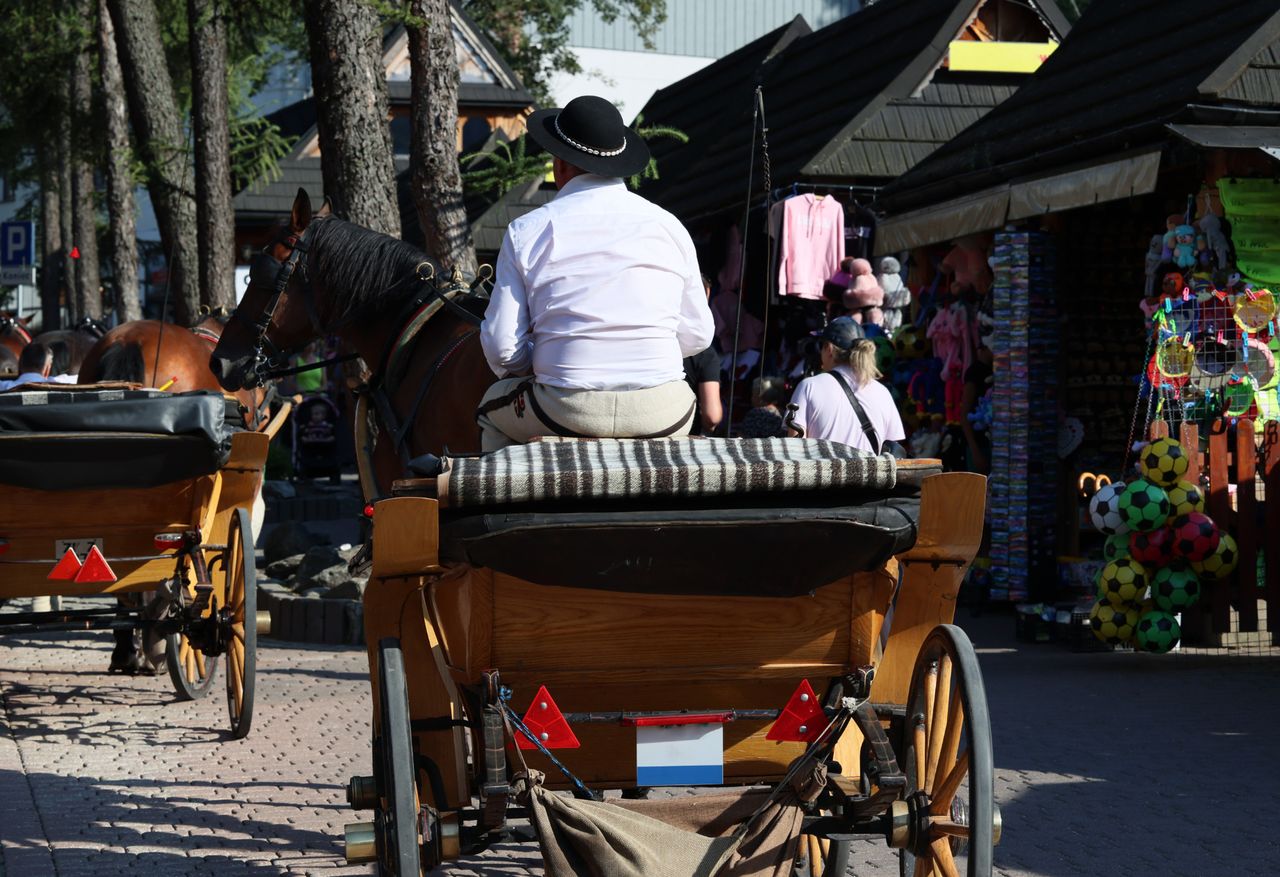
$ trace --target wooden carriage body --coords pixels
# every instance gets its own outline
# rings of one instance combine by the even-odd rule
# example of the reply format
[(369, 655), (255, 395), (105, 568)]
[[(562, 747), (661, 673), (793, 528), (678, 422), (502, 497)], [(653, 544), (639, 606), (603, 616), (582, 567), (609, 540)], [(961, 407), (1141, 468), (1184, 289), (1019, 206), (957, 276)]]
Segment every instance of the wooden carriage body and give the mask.
[[(373, 573), (365, 597), (365, 625), (375, 688), (379, 641), (398, 638), (406, 663), (410, 715), (415, 723), (415, 750), (424, 761), (418, 787), (443, 791), (443, 799), (429, 802), (439, 810), (466, 808), (481, 782), (467, 753), (483, 749), (483, 739), (465, 740), (475, 729), (483, 671), (497, 669), (521, 712), (544, 685), (565, 713), (777, 710), (805, 679), (821, 695), (830, 680), (875, 666), (872, 700), (904, 704), (915, 657), (930, 630), (952, 620), (959, 586), (981, 540), (986, 479), (966, 472), (926, 476), (919, 486), (920, 508), (915, 546), (872, 569), (850, 573), (795, 595), (697, 594), (571, 586), (441, 559), (441, 505), (427, 496), (402, 496), (378, 502), (374, 523)], [(636, 729), (613, 723), (590, 723), (573, 727), (582, 747), (557, 752), (581, 780), (598, 789), (636, 786)], [(724, 782), (733, 786), (779, 779), (804, 745), (765, 738), (773, 719), (738, 718), (724, 725)], [(852, 725), (835, 750), (847, 776), (857, 775), (862, 737)], [(546, 772), (548, 787), (564, 787), (559, 772), (538, 752), (526, 752), (529, 765)], [(902, 461), (903, 470), (937, 471), (935, 461)], [(884, 628), (892, 605), (892, 630)]]

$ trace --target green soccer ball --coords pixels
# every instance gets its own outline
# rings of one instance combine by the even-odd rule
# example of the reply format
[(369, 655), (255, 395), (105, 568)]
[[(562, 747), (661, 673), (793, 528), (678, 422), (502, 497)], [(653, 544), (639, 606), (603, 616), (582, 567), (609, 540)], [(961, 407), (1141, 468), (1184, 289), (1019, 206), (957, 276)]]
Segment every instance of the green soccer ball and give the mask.
[(1192, 569), (1203, 582), (1216, 582), (1225, 580), (1236, 568), (1239, 558), (1239, 550), (1232, 536), (1224, 531), (1220, 531), (1220, 537), (1217, 549), (1202, 560), (1191, 564)]
[(1150, 580), (1151, 595), (1158, 609), (1172, 613), (1177, 613), (1195, 604), (1200, 597), (1201, 589), (1199, 580), (1193, 571), (1188, 568), (1180, 566), (1172, 566), (1159, 569)]
[(1140, 531), (1149, 531), (1163, 525), (1169, 517), (1170, 507), (1168, 496), (1162, 488), (1145, 478), (1139, 478), (1128, 484), (1118, 498), (1118, 511), (1130, 529)]
[(1193, 512), (1204, 513), (1205, 501), (1203, 492), (1199, 486), (1189, 481), (1182, 480), (1166, 490), (1171, 509), (1170, 513), (1171, 517), (1178, 517)]
[(1109, 563), (1118, 559), (1129, 555), (1129, 536), (1126, 532), (1109, 535), (1103, 545), (1102, 554), (1104, 560)]
[(1180, 627), (1175, 616), (1165, 611), (1155, 610), (1142, 615), (1136, 623), (1135, 643), (1139, 649), (1156, 653), (1165, 653), (1171, 650), (1180, 640)]
[(1134, 636), (1139, 617), (1137, 610), (1131, 607), (1118, 608), (1105, 601), (1100, 601), (1093, 606), (1090, 613), (1090, 627), (1095, 636), (1103, 642), (1114, 645), (1126, 643)]
[(1118, 608), (1135, 606), (1140, 603), (1148, 585), (1148, 575), (1145, 567), (1129, 556), (1125, 556), (1109, 563), (1100, 570), (1097, 577), (1097, 596), (1100, 601), (1105, 601)]

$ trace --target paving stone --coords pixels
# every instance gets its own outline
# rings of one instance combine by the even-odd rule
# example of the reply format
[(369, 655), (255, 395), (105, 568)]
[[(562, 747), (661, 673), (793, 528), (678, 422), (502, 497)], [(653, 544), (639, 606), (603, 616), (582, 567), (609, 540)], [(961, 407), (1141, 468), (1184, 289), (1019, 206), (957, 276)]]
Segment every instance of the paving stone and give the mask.
[[(347, 809), (343, 784), (349, 775), (369, 773), (370, 700), (364, 649), (261, 640), (254, 729), (245, 741), (228, 740), (221, 682), (199, 702), (176, 702), (167, 676), (130, 679), (105, 676), (111, 641), (105, 634), (79, 633), (0, 639), (0, 875), (6, 877), (100, 875), (355, 875), (372, 869), (345, 865), (341, 853), (342, 825), (369, 817)], [(996, 853), (996, 877), (1274, 875), (1280, 843), (1264, 816), (1275, 795), (1274, 729), (1280, 722), (1280, 662), (1106, 653), (1073, 654), (1053, 644), (1014, 644), (1012, 617), (968, 618), (961, 615), (979, 650), (993, 720), (997, 797), (1004, 816), (1004, 840)], [(543, 873), (537, 847), (509, 842), (439, 870), (446, 877), (525, 877)], [(850, 872), (871, 877), (897, 874), (897, 855), (876, 838), (854, 843)], [(343, 606), (343, 602), (286, 598), (290, 602)], [(673, 789), (653, 794), (684, 795), (693, 790)], [(358, 631), (358, 612), (345, 618)]]

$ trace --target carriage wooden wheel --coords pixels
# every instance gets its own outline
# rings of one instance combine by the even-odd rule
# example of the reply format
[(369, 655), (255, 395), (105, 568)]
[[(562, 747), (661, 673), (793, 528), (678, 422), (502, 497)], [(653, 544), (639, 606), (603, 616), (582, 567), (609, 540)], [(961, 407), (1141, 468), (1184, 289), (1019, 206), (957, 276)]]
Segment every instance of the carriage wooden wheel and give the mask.
[(232, 735), (236, 739), (244, 738), (250, 731), (253, 716), (257, 626), (256, 573), (251, 523), (248, 511), (239, 507), (232, 515), (221, 572), (225, 577), (225, 606), (221, 608), (223, 632), (225, 636), (226, 678), (228, 705)]
[(217, 666), (215, 661), (208, 659), (186, 634), (175, 633), (166, 636), (166, 665), (172, 682), (180, 700), (194, 700), (204, 697), (212, 688)]
[(994, 804), (993, 758), (988, 710), (978, 662), (970, 640), (958, 626), (940, 625), (931, 632), (917, 656), (910, 686), (900, 750), (902, 766), (908, 780), (905, 799), (895, 803), (895, 814), (906, 836), (900, 839), (900, 873), (906, 877), (990, 877), (993, 846), (999, 841), (999, 814)]
[(419, 843), (419, 804), (416, 787), (405, 663), (398, 639), (383, 639), (379, 644), (378, 694), (379, 698), (380, 738), (375, 750), (378, 758), (380, 796), (385, 804), (378, 811), (375, 825), (379, 874), (418, 877), (422, 870)]

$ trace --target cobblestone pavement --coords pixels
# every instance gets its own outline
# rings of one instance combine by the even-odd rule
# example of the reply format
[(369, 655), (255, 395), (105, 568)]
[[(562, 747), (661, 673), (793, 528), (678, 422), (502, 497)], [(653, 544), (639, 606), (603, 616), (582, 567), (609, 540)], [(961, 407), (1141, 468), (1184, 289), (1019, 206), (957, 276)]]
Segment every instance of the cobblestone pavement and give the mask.
[[(0, 639), (0, 833), (5, 877), (144, 874), (187, 875), (368, 874), (341, 862), (341, 826), (356, 817), (345, 806), (341, 784), (353, 772), (367, 772), (369, 700), (363, 651), (262, 644), (254, 731), (247, 741), (227, 741), (221, 688), (197, 703), (175, 703), (168, 678), (123, 679), (102, 674), (110, 653), (105, 633)], [(1005, 840), (997, 852), (997, 874), (1008, 877), (1273, 875), (1280, 844), (1266, 820), (1280, 773), (1273, 732), (1280, 723), (1280, 663), (1194, 657), (1070, 653), (1055, 645), (1014, 645), (1010, 617), (961, 618), (978, 645), (991, 702)], [(536, 849), (506, 846), (442, 870), (448, 876), (510, 877), (540, 873)], [(852, 867), (863, 875), (897, 874), (896, 859), (877, 841), (857, 846)]]

